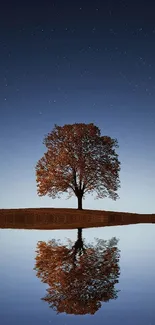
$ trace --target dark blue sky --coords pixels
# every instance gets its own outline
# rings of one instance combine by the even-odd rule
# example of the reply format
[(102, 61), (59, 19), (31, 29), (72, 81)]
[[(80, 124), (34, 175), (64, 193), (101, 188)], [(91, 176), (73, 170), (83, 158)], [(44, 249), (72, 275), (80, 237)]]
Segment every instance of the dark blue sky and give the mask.
[(101, 130), (102, 134), (109, 135), (117, 138), (120, 146), (119, 151), (122, 168), (120, 175), (121, 183), (120, 200), (114, 202), (110, 200), (92, 200), (91, 196), (86, 197), (83, 208), (118, 210), (141, 212), (154, 212), (155, 174), (155, 29), (155, 6), (154, 1), (72, 1), (59, 1), (34, 2), (2, 1), (0, 11), (0, 147), (1, 151), (0, 172), (1, 185), (0, 190), (0, 208), (52, 206), (59, 207), (77, 207), (76, 199), (66, 200), (64, 196), (59, 200), (37, 197), (35, 175), (35, 164), (45, 151), (42, 141), (44, 137), (53, 127), (55, 123), (60, 125), (78, 122), (95, 123)]

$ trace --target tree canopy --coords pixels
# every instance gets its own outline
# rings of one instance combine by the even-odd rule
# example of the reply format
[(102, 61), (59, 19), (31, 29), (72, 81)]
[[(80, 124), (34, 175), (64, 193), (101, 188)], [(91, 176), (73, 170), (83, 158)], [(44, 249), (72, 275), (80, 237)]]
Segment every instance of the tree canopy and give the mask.
[[(49, 306), (58, 313), (64, 312), (68, 314), (82, 315), (87, 314), (94, 314), (101, 306), (102, 302), (106, 302), (112, 299), (116, 299), (118, 292), (115, 287), (118, 282), (120, 272), (119, 265), (119, 252), (117, 245), (118, 239), (113, 238), (108, 241), (97, 239), (91, 244), (85, 245), (82, 255), (80, 250), (76, 251), (69, 240), (68, 245), (64, 245), (59, 241), (52, 240), (48, 242), (38, 242), (35, 269), (37, 272), (36, 274), (41, 281), (48, 284), (47, 294), (41, 299), (48, 302)], [(79, 238), (82, 241), (82, 237)]]
[(80, 123), (74, 123), (76, 124), (60, 126), (56, 125), (52, 131), (46, 135), (43, 142), (47, 148), (46, 152), (36, 165), (36, 177), (38, 192), (40, 196), (48, 195), (54, 198), (65, 192), (69, 192), (69, 195), (75, 195), (78, 199), (78, 208), (82, 210), (82, 199), (86, 193), (96, 192), (97, 198), (101, 198), (108, 197), (116, 200), (118, 197), (117, 191), (120, 186), (119, 176), (120, 164), (116, 150), (118, 147), (118, 141), (108, 136), (102, 136), (99, 128), (92, 123), (88, 124)]

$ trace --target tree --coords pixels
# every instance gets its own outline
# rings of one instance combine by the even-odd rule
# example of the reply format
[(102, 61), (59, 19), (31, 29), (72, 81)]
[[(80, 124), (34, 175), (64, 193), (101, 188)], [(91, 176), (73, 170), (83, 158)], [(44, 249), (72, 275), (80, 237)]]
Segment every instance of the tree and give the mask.
[[(41, 300), (48, 302), (49, 306), (58, 313), (64, 312), (68, 314), (82, 315), (87, 314), (93, 314), (101, 307), (102, 303), (117, 298), (118, 290), (115, 289), (115, 286), (118, 282), (120, 272), (119, 265), (119, 252), (117, 245), (118, 240), (115, 238), (110, 239), (112, 240), (106, 241), (97, 238), (94, 244), (85, 245), (84, 251), (80, 249), (81, 243), (79, 246), (78, 244), (79, 250), (75, 250), (70, 241), (68, 241), (68, 245), (63, 245), (59, 242), (54, 240), (47, 242), (38, 242), (35, 268), (37, 277), (41, 279), (41, 281), (48, 284), (47, 295)], [(82, 228), (78, 234), (78, 240), (82, 242)]]
[(120, 167), (120, 163), (118, 159), (118, 155), (115, 150), (118, 146), (117, 140), (107, 136), (102, 136), (98, 127), (93, 124), (75, 123), (76, 124), (60, 126), (55, 125), (54, 129), (48, 134), (45, 137), (43, 142), (48, 150), (38, 162), (36, 166), (36, 178), (38, 191), (38, 195), (42, 196), (47, 195), (54, 198), (65, 192), (69, 192), (69, 195), (76, 195), (78, 202), (78, 209), (82, 209), (82, 198), (88, 193), (96, 192), (98, 198), (110, 197), (115, 200), (118, 198), (117, 190), (120, 186), (119, 175)]

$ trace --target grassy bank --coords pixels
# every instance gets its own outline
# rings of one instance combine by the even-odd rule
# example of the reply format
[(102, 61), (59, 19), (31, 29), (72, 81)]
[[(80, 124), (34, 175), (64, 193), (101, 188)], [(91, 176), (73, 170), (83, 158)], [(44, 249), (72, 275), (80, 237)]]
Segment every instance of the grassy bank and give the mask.
[(123, 225), (141, 223), (155, 223), (155, 214), (140, 214), (120, 212), (107, 211), (97, 210), (82, 210), (82, 211), (75, 209), (51, 208), (41, 208), (33, 209), (35, 208), (29, 209), (0, 209), (0, 228), (5, 228), (28, 229), (73, 229), (81, 227), (82, 228), (110, 226), (119, 225)]

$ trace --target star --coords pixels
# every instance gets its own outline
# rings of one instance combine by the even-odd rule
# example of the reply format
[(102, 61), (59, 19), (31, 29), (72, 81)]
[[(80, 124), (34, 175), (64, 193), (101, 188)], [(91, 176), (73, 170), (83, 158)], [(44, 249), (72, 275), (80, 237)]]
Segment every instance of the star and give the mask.
[(112, 29), (114, 28), (110, 28), (109, 31), (111, 34), (116, 35), (116, 32)]

